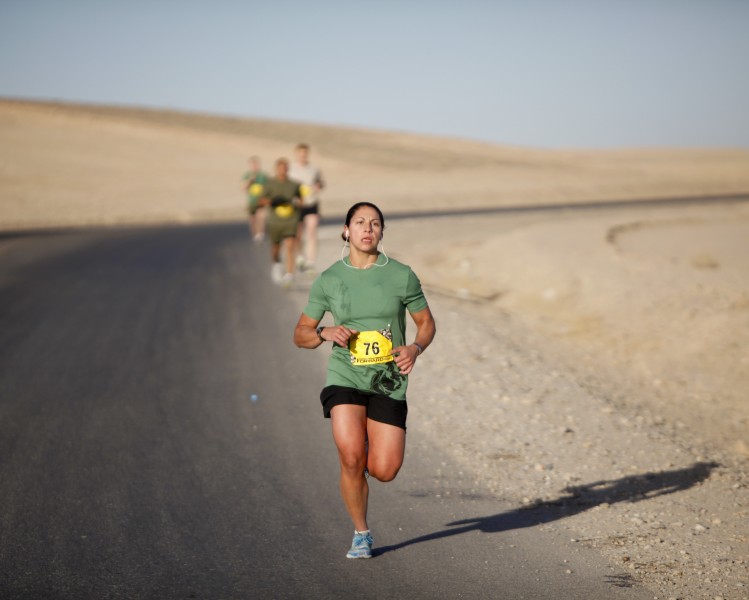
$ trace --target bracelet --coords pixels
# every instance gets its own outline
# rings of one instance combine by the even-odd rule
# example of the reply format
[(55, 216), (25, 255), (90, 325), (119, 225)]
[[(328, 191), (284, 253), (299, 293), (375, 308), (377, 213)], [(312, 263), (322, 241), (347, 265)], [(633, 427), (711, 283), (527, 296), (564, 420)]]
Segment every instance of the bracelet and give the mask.
[(419, 352), (419, 356), (420, 355), (422, 354), (424, 350), (422, 346), (416, 342), (413, 342), (412, 345), (415, 345), (417, 348)]
[(321, 326), (316, 329), (316, 333), (321, 342), (325, 342), (326, 341), (322, 336), (322, 330), (325, 328)]

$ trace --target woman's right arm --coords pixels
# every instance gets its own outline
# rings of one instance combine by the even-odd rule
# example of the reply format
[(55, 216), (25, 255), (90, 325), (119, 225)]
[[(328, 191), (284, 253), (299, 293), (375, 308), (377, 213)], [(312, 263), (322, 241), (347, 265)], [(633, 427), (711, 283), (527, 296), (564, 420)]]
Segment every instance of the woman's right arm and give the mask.
[(316, 332), (319, 321), (311, 318), (302, 312), (294, 332), (294, 342), (298, 347), (303, 348), (313, 349), (319, 346), (322, 342)]
[(349, 338), (358, 331), (342, 326), (334, 326), (324, 327), (321, 332), (322, 341), (316, 330), (320, 321), (311, 318), (302, 312), (294, 332), (294, 343), (301, 348), (314, 349), (321, 345), (325, 341), (331, 341), (337, 343), (342, 346), (347, 346)]

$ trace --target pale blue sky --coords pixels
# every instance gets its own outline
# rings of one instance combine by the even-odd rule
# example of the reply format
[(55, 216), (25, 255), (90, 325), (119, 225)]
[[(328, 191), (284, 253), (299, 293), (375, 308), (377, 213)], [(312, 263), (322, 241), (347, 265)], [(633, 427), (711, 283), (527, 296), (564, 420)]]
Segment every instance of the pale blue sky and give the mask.
[(123, 2), (80, 0), (0, 0), (0, 96), (124, 104), (450, 135), (505, 144), (542, 147), (728, 146), (749, 148), (749, 0), (493, 1), (489, 0), (318, 1), (271, 0), (267, 2), (134, 0)]

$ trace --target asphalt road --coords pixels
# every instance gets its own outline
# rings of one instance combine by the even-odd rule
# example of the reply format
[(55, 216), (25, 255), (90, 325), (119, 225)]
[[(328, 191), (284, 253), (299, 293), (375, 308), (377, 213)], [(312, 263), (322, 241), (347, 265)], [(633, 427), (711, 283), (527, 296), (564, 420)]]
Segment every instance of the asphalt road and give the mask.
[[(317, 397), (324, 380), (324, 355), (295, 348), (290, 338), (298, 315), (298, 299), (269, 283), (267, 248), (251, 246), (244, 226), (213, 226), (84, 231), (0, 238), (0, 598), (576, 598), (653, 598), (625, 574), (617, 572), (591, 551), (539, 530), (531, 517), (500, 498), (455, 490), (449, 497), (436, 493), (435, 474), (439, 467), (441, 480), (459, 479), (438, 447), (409, 452), (399, 478), (391, 484), (373, 483), (370, 515), (378, 551), (369, 562), (345, 559), (352, 531), (337, 490), (337, 458)], [(418, 436), (418, 423), (410, 423), (409, 436)]]

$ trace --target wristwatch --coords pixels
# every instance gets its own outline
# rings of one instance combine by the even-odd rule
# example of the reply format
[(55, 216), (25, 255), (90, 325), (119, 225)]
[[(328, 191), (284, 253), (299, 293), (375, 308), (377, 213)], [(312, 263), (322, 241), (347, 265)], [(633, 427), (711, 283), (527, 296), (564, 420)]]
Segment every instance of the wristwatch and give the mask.
[(322, 342), (323, 342), (327, 341), (322, 337), (322, 331), (324, 328), (324, 326), (319, 326), (318, 328), (317, 326), (316, 333), (317, 335)]

